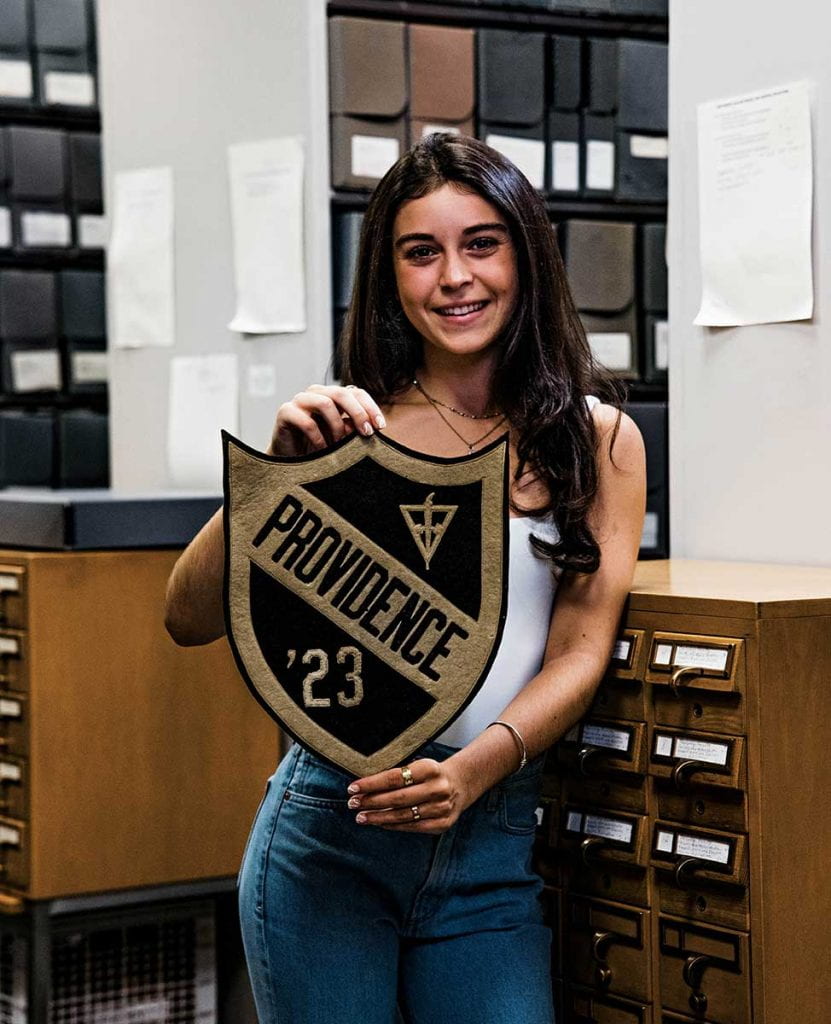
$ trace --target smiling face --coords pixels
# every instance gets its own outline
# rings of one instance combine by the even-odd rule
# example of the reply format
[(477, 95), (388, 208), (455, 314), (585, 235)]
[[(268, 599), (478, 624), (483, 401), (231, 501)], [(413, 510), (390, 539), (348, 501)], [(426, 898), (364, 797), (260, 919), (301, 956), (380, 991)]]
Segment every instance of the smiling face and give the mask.
[(446, 184), (423, 197), (406, 202), (399, 209), (393, 225), (393, 259), (399, 298), (405, 315), (426, 343), (438, 351), (463, 357), (477, 357), (486, 352), (505, 327), (515, 307), (518, 291), (516, 254), (506, 221), (494, 206), (480, 196), (451, 184)]

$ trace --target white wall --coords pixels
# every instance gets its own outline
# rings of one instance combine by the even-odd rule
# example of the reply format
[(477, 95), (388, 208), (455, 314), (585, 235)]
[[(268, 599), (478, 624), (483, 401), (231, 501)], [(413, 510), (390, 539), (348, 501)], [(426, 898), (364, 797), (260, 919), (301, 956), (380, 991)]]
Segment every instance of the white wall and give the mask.
[[(670, 197), (669, 201), (670, 317), (670, 413), (671, 541), (673, 556), (831, 565), (831, 538), (828, 523), (831, 503), (831, 296), (825, 286), (831, 247), (828, 212), (831, 155), (822, 121), (831, 107), (831, 66), (829, 46), (831, 14), (815, 0), (791, 0), (784, 6), (777, 0), (670, 0)], [(811, 322), (738, 328), (700, 328), (693, 325), (700, 298), (696, 131), (696, 104), (798, 80), (815, 82), (813, 109), (815, 181), (814, 218), (815, 315)]]
[[(173, 167), (175, 180), (176, 345), (171, 349), (149, 349), (112, 352), (110, 389), (113, 487), (120, 490), (156, 491), (170, 487), (166, 456), (169, 368), (173, 355), (236, 352), (240, 360), (241, 435), (249, 444), (266, 446), (277, 405), (309, 382), (322, 378), (331, 350), (329, 259), (327, 66), (324, 0), (108, 0), (98, 5), (103, 137), (107, 200), (111, 210), (113, 175), (119, 171), (164, 165)], [(293, 133), (305, 136), (307, 161), (305, 243), (308, 330), (303, 334), (245, 340), (226, 329), (235, 307), (227, 178), (227, 145)], [(275, 399), (257, 399), (246, 395), (247, 364), (272, 361), (278, 369), (278, 393)]]

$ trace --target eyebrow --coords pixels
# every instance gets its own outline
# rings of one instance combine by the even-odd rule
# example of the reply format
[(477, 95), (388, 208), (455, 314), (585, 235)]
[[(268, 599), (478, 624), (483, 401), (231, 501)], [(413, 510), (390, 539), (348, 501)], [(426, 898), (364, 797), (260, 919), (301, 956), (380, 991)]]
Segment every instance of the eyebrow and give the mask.
[[(473, 225), (462, 230), (462, 234), (465, 236), (473, 235), (482, 231), (493, 231), (500, 232), (505, 235), (509, 233), (507, 228), (503, 223), (497, 222), (489, 222)], [(395, 243), (395, 247), (399, 248), (406, 244), (416, 241), (428, 242), (436, 240), (434, 235), (427, 233), (409, 233), (399, 237)]]

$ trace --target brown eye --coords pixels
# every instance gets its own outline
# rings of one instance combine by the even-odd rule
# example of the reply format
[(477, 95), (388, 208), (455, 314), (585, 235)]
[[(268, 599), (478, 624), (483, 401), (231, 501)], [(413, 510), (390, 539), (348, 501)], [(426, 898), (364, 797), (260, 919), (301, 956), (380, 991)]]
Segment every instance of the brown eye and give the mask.
[(490, 236), (480, 236), (472, 240), (470, 247), (477, 251), (487, 251), (494, 248), (498, 244), (496, 239)]
[(422, 260), (428, 258), (433, 254), (433, 250), (428, 246), (424, 245), (420, 245), (414, 247), (406, 252), (407, 259)]

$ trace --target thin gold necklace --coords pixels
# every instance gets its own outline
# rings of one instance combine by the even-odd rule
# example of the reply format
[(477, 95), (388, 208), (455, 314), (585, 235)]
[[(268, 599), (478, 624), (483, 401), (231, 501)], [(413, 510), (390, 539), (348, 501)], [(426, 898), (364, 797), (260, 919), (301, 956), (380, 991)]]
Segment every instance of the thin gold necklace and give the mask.
[(474, 414), (459, 410), (448, 404), (443, 402), (427, 393), (420, 381), (414, 376), (412, 383), (434, 406), (440, 406), (452, 412), (461, 417), (476, 420), (481, 420), (490, 419), (500, 415), (498, 412), (494, 413)]
[(445, 424), (468, 449), (468, 454), (473, 454), (476, 446), (493, 434), (500, 426), (506, 422), (507, 417), (503, 416), (487, 431), (481, 436), (474, 441), (470, 441), (463, 436), (453, 425), (440, 409), (438, 403), (419, 387), (421, 392)]

